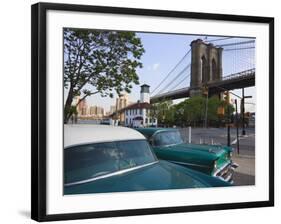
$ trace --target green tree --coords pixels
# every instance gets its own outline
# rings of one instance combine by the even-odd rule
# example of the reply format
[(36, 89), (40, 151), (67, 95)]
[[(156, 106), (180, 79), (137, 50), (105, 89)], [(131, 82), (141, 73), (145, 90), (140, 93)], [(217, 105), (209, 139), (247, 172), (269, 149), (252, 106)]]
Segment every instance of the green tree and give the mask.
[(140, 38), (137, 37), (134, 32), (103, 31), (96, 30), (78, 29), (67, 28), (63, 30), (64, 38), (64, 86), (68, 91), (64, 109), (64, 122), (67, 123), (72, 114), (71, 113), (71, 105), (75, 96), (81, 96), (81, 97), (76, 106), (87, 97), (98, 93), (103, 97), (108, 96), (113, 97), (114, 90), (118, 95), (123, 91), (130, 92), (133, 83), (135, 84), (139, 84), (139, 79), (136, 70), (138, 67), (142, 67), (140, 60), (144, 50)]
[(172, 101), (170, 100), (166, 100), (153, 104), (153, 106), (151, 110), (150, 109), (151, 113), (150, 116), (152, 117), (156, 117), (158, 121), (158, 123), (165, 125), (169, 125), (170, 122), (171, 124), (173, 117), (173, 115), (171, 111), (172, 105)]
[(203, 120), (204, 113), (205, 109), (205, 100), (203, 97), (199, 96), (195, 96), (191, 98), (190, 98), (185, 101), (184, 108), (184, 116), (187, 121), (188, 124), (195, 126), (200, 122)]
[[(194, 97), (187, 99), (184, 101), (174, 106), (175, 108), (175, 123), (179, 124), (180, 125), (190, 125), (194, 126), (201, 125), (204, 120), (205, 113), (206, 107), (206, 98), (201, 96), (194, 96)], [(222, 119), (217, 113), (218, 108), (219, 106), (223, 106), (225, 107), (225, 111), (227, 111), (227, 107), (229, 108), (230, 114), (232, 114), (234, 109), (232, 105), (225, 105), (223, 101), (220, 100), (217, 96), (213, 96), (208, 99), (208, 108), (207, 119), (209, 123), (216, 124)], [(227, 114), (225, 114), (223, 118), (223, 119), (227, 118)]]
[(208, 111), (207, 118), (209, 121), (218, 122), (220, 118), (219, 117), (218, 112), (217, 114), (219, 106), (223, 105), (222, 104), (222, 101), (216, 96), (212, 96), (214, 97), (209, 98), (208, 103)]

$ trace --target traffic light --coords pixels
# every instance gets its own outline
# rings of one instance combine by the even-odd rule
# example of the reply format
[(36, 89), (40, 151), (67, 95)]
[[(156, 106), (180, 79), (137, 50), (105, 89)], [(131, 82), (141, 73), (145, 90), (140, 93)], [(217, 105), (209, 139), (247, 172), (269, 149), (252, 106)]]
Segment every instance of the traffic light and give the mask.
[(229, 91), (225, 91), (223, 94), (223, 99), (226, 104), (229, 104), (230, 102), (230, 100)]
[(208, 86), (206, 85), (205, 84), (202, 88), (202, 93), (204, 96), (208, 96)]
[(219, 106), (217, 109), (217, 115), (222, 116), (224, 116), (225, 112), (225, 110), (224, 106)]

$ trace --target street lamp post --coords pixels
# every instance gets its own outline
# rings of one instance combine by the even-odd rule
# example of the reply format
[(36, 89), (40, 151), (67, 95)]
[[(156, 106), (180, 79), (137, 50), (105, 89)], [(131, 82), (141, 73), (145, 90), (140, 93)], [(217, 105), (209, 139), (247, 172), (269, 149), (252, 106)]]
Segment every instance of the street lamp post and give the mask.
[(239, 143), (239, 129), (238, 114), (237, 103), (237, 99), (235, 99), (235, 103), (236, 117), (236, 129), (237, 143), (237, 152), (239, 155), (240, 150)]
[(242, 135), (246, 135), (245, 126), (245, 99), (248, 98), (252, 98), (252, 96), (245, 96), (244, 93), (244, 88), (242, 88), (242, 93), (241, 106), (240, 110), (242, 114)]
[(224, 92), (224, 104), (226, 105), (227, 115), (227, 146), (230, 146), (230, 114), (229, 101), (230, 97), (229, 99), (229, 91), (225, 91), (227, 92)]
[(242, 94), (241, 105), (242, 121), (242, 135), (246, 135), (245, 128), (245, 104), (244, 100), (245, 102), (244, 93), (244, 88), (242, 88)]
[(203, 88), (203, 95), (207, 96), (206, 97), (205, 106), (205, 116), (204, 123), (204, 127), (207, 128), (208, 111), (208, 94), (209, 96), (208, 91), (208, 87), (206, 84)]

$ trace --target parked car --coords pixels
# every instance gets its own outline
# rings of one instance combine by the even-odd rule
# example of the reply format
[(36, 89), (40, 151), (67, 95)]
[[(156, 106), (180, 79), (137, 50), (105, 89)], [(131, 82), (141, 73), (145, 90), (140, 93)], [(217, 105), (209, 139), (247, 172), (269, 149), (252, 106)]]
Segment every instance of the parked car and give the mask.
[(218, 179), (166, 161), (160, 161), (156, 157), (144, 136), (138, 132), (129, 128), (98, 125), (65, 125), (64, 130), (64, 195), (94, 193), (117, 192), (137, 191), (171, 189), (197, 188), (208, 187), (217, 187), (230, 186), (232, 185)]
[(184, 142), (178, 129), (174, 128), (138, 128), (136, 130), (143, 134), (147, 139), (152, 147), (157, 157), (160, 159), (166, 160), (204, 173), (218, 178), (228, 182), (233, 183), (233, 178), (234, 170), (239, 166), (232, 161), (232, 154), (233, 150), (231, 147), (218, 145), (190, 144)]
[(111, 123), (110, 119), (102, 119), (100, 123), (100, 124), (105, 125), (110, 125)]

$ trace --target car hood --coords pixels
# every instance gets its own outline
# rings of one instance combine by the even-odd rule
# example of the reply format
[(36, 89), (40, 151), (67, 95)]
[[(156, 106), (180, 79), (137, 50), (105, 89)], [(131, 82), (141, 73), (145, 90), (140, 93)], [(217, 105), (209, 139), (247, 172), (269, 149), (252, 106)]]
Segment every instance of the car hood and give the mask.
[(164, 161), (159, 161), (157, 163), (131, 171), (109, 177), (96, 180), (86, 183), (74, 185), (72, 186), (64, 187), (64, 194), (77, 194), (96, 193), (119, 192), (135, 191), (156, 190), (178, 189), (189, 188), (211, 187), (214, 186), (229, 186), (224, 182), (219, 180), (189, 169), (181, 166)]
[(157, 153), (157, 149), (162, 149), (165, 154), (173, 160), (172, 158), (177, 161), (193, 163), (200, 164), (208, 166), (213, 166), (213, 162), (218, 159), (225, 158), (228, 151), (221, 146), (213, 145), (207, 145), (191, 144), (187, 144), (183, 143), (185, 144), (181, 144), (164, 147), (159, 147), (155, 148), (156, 150), (156, 155)]
[(194, 152), (200, 152), (201, 154), (210, 155), (210, 152), (212, 155), (219, 156), (225, 153), (225, 151), (222, 147), (218, 146), (209, 145), (193, 144), (178, 144), (180, 145), (175, 145), (168, 148), (170, 148), (175, 150), (179, 150), (181, 151), (193, 153)]

